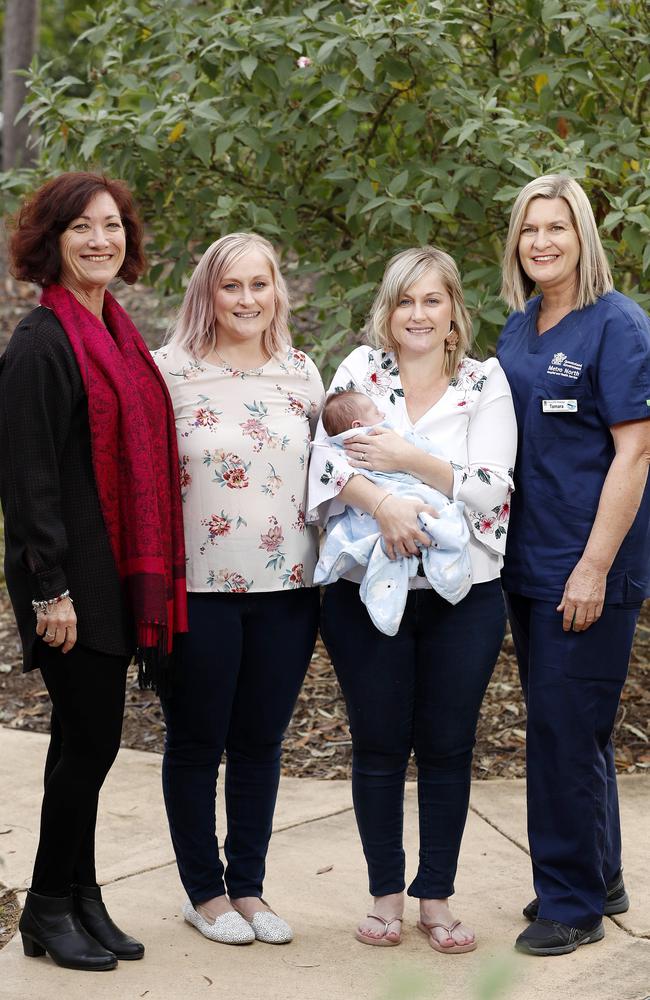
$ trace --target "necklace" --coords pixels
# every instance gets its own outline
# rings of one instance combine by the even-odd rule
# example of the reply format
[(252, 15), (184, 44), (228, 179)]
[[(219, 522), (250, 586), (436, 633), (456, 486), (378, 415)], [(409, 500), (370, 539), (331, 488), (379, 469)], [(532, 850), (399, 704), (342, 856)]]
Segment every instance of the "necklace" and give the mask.
[(263, 362), (260, 366), (252, 368), (245, 369), (238, 366), (234, 366), (220, 355), (216, 348), (213, 348), (213, 353), (223, 368), (231, 372), (242, 372), (242, 374), (257, 375), (262, 374), (263, 369), (268, 360)]

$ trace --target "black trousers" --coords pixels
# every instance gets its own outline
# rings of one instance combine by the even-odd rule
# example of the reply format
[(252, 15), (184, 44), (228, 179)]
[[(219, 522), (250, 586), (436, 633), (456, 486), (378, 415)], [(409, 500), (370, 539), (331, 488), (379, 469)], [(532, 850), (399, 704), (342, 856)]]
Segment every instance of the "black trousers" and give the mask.
[(31, 887), (34, 892), (45, 895), (64, 896), (70, 893), (72, 884), (95, 885), (95, 830), (99, 792), (119, 749), (123, 718), (127, 669), (130, 657), (103, 654), (77, 644), (65, 656), (57, 649), (49, 648), (41, 664), (41, 672), (52, 702), (51, 737), (45, 768), (40, 834)]

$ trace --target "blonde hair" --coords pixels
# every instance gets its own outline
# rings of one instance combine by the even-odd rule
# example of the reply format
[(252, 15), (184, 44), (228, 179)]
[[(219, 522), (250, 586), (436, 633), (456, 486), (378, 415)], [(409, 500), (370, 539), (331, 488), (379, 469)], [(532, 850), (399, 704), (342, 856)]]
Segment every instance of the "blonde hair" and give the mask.
[(472, 321), (465, 305), (461, 281), (458, 269), (452, 257), (437, 247), (427, 245), (406, 250), (397, 254), (389, 261), (369, 315), (366, 331), (372, 346), (392, 351), (398, 356), (400, 349), (391, 332), (391, 317), (406, 290), (432, 269), (437, 271), (452, 301), (452, 319), (455, 332), (459, 335), (455, 349), (445, 351), (443, 370), (445, 375), (452, 376), (469, 350), (473, 338)]
[(597, 298), (613, 290), (614, 286), (610, 268), (598, 232), (591, 205), (582, 187), (576, 180), (564, 175), (554, 174), (540, 177), (526, 184), (517, 197), (512, 210), (502, 266), (502, 282), (501, 295), (511, 309), (524, 312), (527, 300), (536, 284), (525, 272), (520, 261), (518, 249), (521, 230), (530, 202), (537, 198), (553, 199), (562, 198), (568, 206), (580, 246), (580, 255), (577, 268), (577, 287), (575, 309), (581, 309), (594, 303)]
[(264, 255), (270, 265), (275, 295), (275, 306), (274, 315), (262, 338), (262, 346), (269, 355), (279, 355), (292, 343), (288, 323), (290, 309), (287, 287), (281, 274), (278, 257), (270, 242), (255, 233), (233, 233), (224, 236), (212, 243), (203, 254), (190, 279), (183, 301), (168, 339), (172, 344), (182, 347), (198, 360), (216, 348), (217, 331), (215, 303), (216, 292), (222, 279), (232, 265), (252, 250), (257, 250)]

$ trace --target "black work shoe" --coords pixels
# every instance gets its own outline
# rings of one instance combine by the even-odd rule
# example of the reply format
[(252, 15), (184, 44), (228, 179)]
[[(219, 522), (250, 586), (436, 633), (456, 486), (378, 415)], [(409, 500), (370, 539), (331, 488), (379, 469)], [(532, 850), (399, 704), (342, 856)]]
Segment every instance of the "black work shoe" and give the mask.
[(111, 918), (102, 899), (101, 890), (98, 886), (86, 887), (77, 885), (73, 887), (73, 896), (77, 917), (87, 932), (120, 960), (137, 960), (142, 958), (145, 950), (144, 945), (125, 933), (117, 927)]
[(86, 971), (107, 971), (117, 967), (117, 959), (114, 953), (106, 949), (84, 929), (75, 913), (72, 896), (62, 897), (51, 897), (39, 895), (29, 889), (19, 923), (19, 928), (22, 938), (24, 954), (29, 957), (41, 957), (47, 952), (56, 964), (64, 968)]
[[(614, 877), (607, 889), (607, 896), (603, 911), (603, 916), (610, 916), (622, 913), (628, 911), (630, 903), (624, 884), (622, 870)], [(539, 907), (539, 899), (537, 897), (524, 907), (522, 912), (524, 917), (531, 922), (537, 919)]]
[(532, 955), (547, 956), (563, 955), (573, 952), (581, 945), (592, 943), (601, 940), (604, 936), (604, 928), (601, 921), (594, 928), (587, 930), (572, 927), (556, 921), (538, 918), (524, 931), (519, 935), (515, 943), (515, 947), (518, 951)]

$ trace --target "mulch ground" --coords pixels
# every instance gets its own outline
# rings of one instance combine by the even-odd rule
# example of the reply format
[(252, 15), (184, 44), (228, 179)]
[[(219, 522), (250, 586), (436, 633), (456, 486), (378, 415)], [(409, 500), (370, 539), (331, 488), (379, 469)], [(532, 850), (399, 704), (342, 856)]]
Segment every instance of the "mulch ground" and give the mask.
[[(283, 773), (293, 777), (349, 778), (351, 765), (351, 746), (344, 704), (326, 650), (318, 642), (285, 741)], [(526, 713), (520, 690), (512, 643), (509, 635), (505, 641), (482, 707), (474, 759), (474, 777), (479, 778), (502, 777), (522, 777), (525, 772), (525, 737)], [(646, 771), (650, 766), (650, 610), (648, 603), (643, 610), (637, 631), (628, 680), (622, 696), (615, 732), (617, 766), (619, 771), (629, 773)], [(17, 729), (48, 732), (50, 703), (39, 672), (21, 673), (19, 645), (9, 602), (5, 592), (0, 590), (0, 724)], [(151, 692), (139, 690), (133, 669), (129, 680), (122, 746), (161, 753), (164, 739), (164, 723), (157, 697)]]

